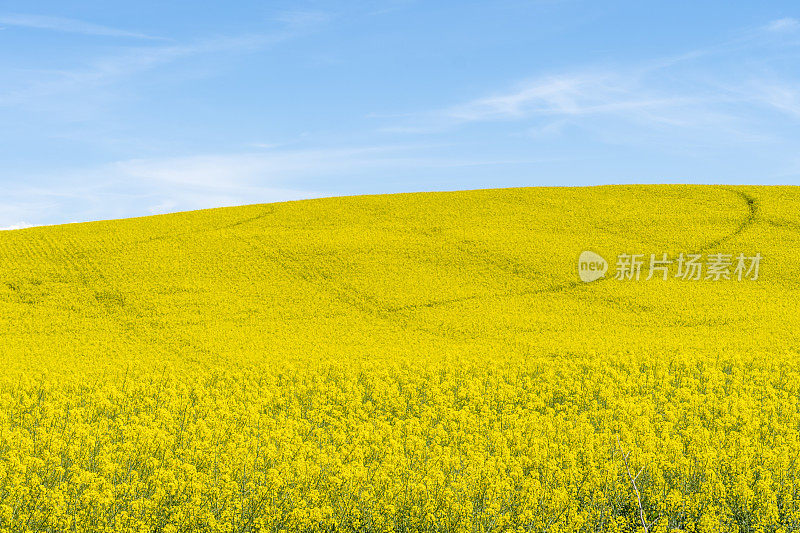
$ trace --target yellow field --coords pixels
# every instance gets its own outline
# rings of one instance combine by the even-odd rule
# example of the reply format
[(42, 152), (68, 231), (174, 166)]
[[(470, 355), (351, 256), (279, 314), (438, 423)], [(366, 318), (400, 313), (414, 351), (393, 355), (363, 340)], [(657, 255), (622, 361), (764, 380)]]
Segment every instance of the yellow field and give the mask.
[[(543, 188), (337, 198), (200, 211), (135, 219), (0, 232), (0, 531), (550, 531), (644, 531), (643, 521), (651, 531), (800, 531), (800, 188), (770, 187), (646, 186), (639, 187)], [(578, 280), (577, 259), (582, 250), (594, 250), (613, 263), (618, 253), (763, 255), (758, 280), (605, 280), (584, 284)]]

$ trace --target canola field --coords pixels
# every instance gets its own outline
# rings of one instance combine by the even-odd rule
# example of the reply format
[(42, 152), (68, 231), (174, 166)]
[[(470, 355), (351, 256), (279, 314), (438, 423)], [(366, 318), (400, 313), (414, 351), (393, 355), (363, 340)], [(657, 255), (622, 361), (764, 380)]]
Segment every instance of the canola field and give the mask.
[[(788, 187), (610, 186), (587, 188), (536, 188), (332, 198), (0, 232), (0, 531), (241, 532), (270, 531), (790, 532), (800, 528), (800, 189)], [(664, 254), (762, 256), (757, 279), (614, 279), (618, 254)], [(609, 261), (607, 277), (588, 284), (578, 279), (577, 259), (590, 249)]]

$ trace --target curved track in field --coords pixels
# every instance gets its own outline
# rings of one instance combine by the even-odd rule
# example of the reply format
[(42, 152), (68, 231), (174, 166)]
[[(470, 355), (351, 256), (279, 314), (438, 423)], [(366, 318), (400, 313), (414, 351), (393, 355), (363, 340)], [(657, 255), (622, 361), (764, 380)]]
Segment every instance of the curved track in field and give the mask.
[[(464, 336), (456, 332), (445, 332), (418, 323), (414, 318), (414, 311), (498, 298), (558, 293), (580, 288), (587, 289), (610, 278), (602, 278), (592, 283), (586, 283), (576, 280), (552, 284), (536, 289), (488, 294), (482, 294), (437, 300), (394, 307), (390, 307), (375, 296), (334, 278), (322, 269), (309, 264), (273, 243), (267, 243), (238, 236), (247, 244), (260, 251), (263, 258), (278, 265), (290, 275), (299, 281), (313, 285), (340, 301), (377, 320), (398, 323), (406, 327), (441, 337)], [(697, 247), (693, 253), (700, 253), (714, 248), (740, 235), (752, 226), (759, 219), (759, 207), (757, 199), (742, 191), (729, 188), (722, 189), (739, 196), (747, 208), (747, 212), (731, 232)], [(258, 214), (216, 229), (229, 229), (253, 222), (270, 214), (268, 209)], [(633, 303), (628, 306), (631, 310), (645, 312), (647, 308), (638, 308)], [(615, 303), (602, 298), (602, 302), (612, 305)]]
[[(576, 288), (592, 286), (611, 278), (605, 277), (591, 283), (586, 283), (575, 280), (554, 284), (538, 289), (534, 289), (526, 291), (502, 293), (489, 295), (475, 295), (449, 299), (438, 300), (417, 304), (413, 304), (387, 309), (387, 311), (394, 312), (444, 306), (471, 301), (477, 301), (482, 299), (509, 296), (523, 296), (561, 292)], [(729, 188), (724, 189), (740, 197), (745, 203), (747, 207), (747, 214), (740, 221), (737, 227), (729, 233), (722, 236), (695, 249), (694, 253), (700, 253), (714, 248), (740, 235), (755, 223), (759, 216), (759, 206), (756, 198), (742, 191)]]
[(742, 233), (755, 223), (759, 215), (759, 206), (756, 198), (742, 191), (726, 188), (729, 191), (737, 195), (746, 202), (748, 210), (748, 215), (742, 219), (738, 227), (732, 232), (697, 249), (696, 252), (702, 252), (716, 247), (734, 238)]

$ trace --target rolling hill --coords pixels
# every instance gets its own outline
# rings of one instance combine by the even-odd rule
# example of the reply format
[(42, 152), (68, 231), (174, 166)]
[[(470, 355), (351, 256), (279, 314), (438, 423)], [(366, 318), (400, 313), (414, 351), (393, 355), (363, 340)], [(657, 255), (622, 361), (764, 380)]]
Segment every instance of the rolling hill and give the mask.
[[(271, 531), (276, 530), (427, 531), (637, 531), (788, 531), (800, 529), (800, 335), (800, 192), (799, 188), (655, 185), (576, 188), (533, 188), (347, 197), (214, 209), (140, 218), (32, 228), (0, 234), (0, 530), (63, 531)], [(579, 281), (577, 260), (582, 251), (591, 249), (609, 262), (609, 274), (589, 284)], [(709, 263), (730, 260), (719, 280), (704, 270), (698, 280), (677, 277), (680, 254)], [(620, 254), (642, 256), (641, 279), (615, 279)], [(670, 258), (666, 277), (647, 278), (651, 256)], [(740, 257), (761, 257), (758, 274), (734, 272)]]

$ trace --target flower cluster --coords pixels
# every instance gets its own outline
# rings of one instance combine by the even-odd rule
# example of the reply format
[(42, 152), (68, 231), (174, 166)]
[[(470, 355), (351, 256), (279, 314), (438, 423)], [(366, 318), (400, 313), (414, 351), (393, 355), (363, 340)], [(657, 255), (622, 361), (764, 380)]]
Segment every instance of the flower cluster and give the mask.
[(800, 370), (792, 360), (717, 364), (691, 358), (652, 361), (570, 357), (482, 364), (437, 365), (407, 364), (349, 366), (275, 372), (263, 367), (234, 372), (219, 370), (188, 380), (171, 377), (140, 376), (125, 383), (96, 384), (35, 382), (4, 392), (0, 400), (0, 496), (0, 530), (63, 531), (144, 531), (405, 530), (486, 531), (520, 528), (526, 531), (636, 530), (639, 513), (634, 489), (625, 472), (625, 457), (639, 475), (636, 482), (652, 531), (790, 530), (800, 526), (799, 406)]

